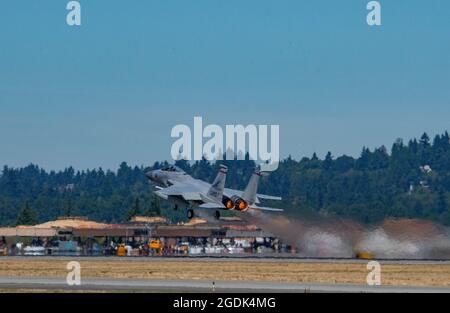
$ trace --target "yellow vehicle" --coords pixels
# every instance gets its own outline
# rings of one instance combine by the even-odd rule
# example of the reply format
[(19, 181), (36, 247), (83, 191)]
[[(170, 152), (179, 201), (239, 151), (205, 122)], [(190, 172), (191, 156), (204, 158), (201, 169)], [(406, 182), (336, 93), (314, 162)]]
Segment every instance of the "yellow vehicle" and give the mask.
[(158, 240), (150, 240), (149, 247), (151, 249), (160, 249), (162, 247), (160, 241)]
[(374, 255), (370, 252), (364, 251), (360, 251), (362, 252), (357, 252), (356, 254), (356, 258), (359, 259), (370, 260), (374, 259)]
[(150, 250), (152, 254), (155, 253), (162, 255), (164, 247), (160, 240), (150, 240), (149, 245)]
[(117, 248), (117, 256), (126, 256), (127, 254), (127, 252), (124, 244), (120, 244)]

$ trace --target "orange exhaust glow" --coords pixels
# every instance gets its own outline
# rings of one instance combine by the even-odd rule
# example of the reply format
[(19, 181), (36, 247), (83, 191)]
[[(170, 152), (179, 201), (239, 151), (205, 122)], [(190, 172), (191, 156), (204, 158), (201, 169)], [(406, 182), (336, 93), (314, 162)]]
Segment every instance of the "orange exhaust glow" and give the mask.
[(243, 201), (240, 201), (238, 205), (238, 210), (242, 210), (240, 211), (247, 209), (248, 205), (247, 202)]

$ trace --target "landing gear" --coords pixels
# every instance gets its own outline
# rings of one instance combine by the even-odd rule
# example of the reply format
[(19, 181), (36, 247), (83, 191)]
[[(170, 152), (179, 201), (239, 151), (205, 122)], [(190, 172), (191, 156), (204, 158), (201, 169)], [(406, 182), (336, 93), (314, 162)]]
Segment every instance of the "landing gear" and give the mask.
[(188, 219), (192, 219), (194, 216), (194, 210), (192, 209), (188, 209), (187, 211), (187, 215)]
[(215, 212), (215, 217), (218, 221), (220, 218), (220, 213), (217, 209)]

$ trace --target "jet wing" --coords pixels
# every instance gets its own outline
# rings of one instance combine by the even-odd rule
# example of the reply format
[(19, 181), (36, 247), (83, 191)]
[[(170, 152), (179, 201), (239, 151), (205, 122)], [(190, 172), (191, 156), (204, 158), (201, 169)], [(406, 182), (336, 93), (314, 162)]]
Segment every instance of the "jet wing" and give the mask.
[(257, 194), (257, 197), (261, 199), (272, 200), (281, 201), (282, 199), (282, 197), (274, 196), (267, 195), (261, 194)]
[(216, 203), (204, 203), (198, 206), (199, 208), (212, 209), (223, 209), (227, 208), (222, 204)]
[[(167, 200), (170, 196), (176, 196), (180, 197), (186, 201), (200, 201), (206, 204), (212, 204), (214, 208), (225, 208), (224, 205), (208, 195), (201, 192), (197, 186), (188, 184), (177, 184), (166, 188), (158, 188), (159, 190), (155, 192), (158, 196), (162, 198)], [(202, 206), (206, 208), (208, 206)]]
[(283, 209), (275, 208), (265, 207), (261, 207), (254, 205), (253, 205), (248, 208), (262, 211), (281, 212), (285, 211)]
[(179, 196), (183, 198), (184, 200), (189, 201), (202, 201), (203, 199), (201, 194), (198, 189), (193, 186), (182, 184), (178, 184), (176, 185), (172, 185), (172, 186), (155, 191), (155, 195), (156, 194), (162, 198), (166, 199), (170, 196)]

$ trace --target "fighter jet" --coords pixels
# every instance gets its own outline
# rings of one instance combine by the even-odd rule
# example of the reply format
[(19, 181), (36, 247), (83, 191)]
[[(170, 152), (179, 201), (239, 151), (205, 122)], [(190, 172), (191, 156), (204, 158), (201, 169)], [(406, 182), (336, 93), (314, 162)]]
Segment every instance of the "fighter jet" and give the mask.
[(190, 220), (194, 215), (194, 209), (198, 208), (203, 209), (215, 209), (215, 217), (220, 219), (220, 210), (227, 210), (246, 211), (250, 209), (268, 211), (284, 211), (280, 209), (258, 206), (260, 199), (275, 200), (281, 200), (281, 198), (262, 194), (257, 194), (257, 187), (259, 179), (265, 173), (258, 170), (254, 171), (244, 191), (225, 188), (226, 175), (228, 170), (226, 166), (221, 165), (218, 173), (212, 184), (199, 179), (195, 179), (176, 166), (170, 166), (160, 169), (147, 172), (146, 175), (156, 186), (155, 194), (160, 197), (171, 202), (174, 206), (174, 210), (181, 206), (187, 208), (187, 216)]

